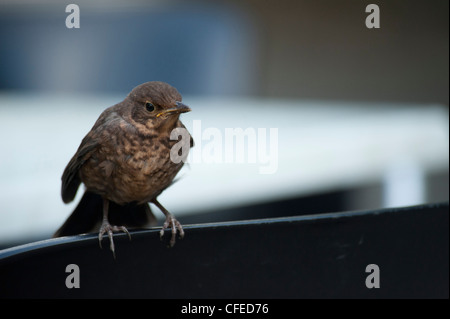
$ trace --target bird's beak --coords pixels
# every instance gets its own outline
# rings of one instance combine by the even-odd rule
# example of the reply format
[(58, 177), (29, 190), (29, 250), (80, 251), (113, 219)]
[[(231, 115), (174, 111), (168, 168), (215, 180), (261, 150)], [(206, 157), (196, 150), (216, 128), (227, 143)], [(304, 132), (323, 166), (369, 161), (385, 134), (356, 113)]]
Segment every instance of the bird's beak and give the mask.
[(167, 114), (176, 114), (185, 113), (191, 111), (191, 109), (187, 106), (184, 104), (180, 102), (176, 102), (176, 106), (175, 107), (163, 110), (155, 116), (157, 117)]

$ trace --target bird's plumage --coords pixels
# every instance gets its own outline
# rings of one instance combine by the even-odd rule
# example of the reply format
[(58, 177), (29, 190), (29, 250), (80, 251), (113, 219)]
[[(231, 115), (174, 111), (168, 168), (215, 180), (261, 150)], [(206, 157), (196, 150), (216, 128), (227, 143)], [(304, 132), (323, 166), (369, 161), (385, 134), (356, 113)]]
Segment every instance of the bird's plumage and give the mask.
[[(156, 201), (156, 197), (167, 188), (183, 165), (183, 161), (176, 163), (170, 158), (170, 150), (177, 143), (188, 143), (187, 149), (194, 144), (191, 136), (188, 141), (171, 139), (170, 134), (174, 128), (186, 129), (179, 119), (179, 114), (190, 111), (188, 107), (181, 103), (181, 96), (176, 89), (164, 82), (147, 82), (133, 89), (123, 101), (105, 110), (99, 117), (92, 128), (82, 141), (78, 149), (66, 167), (62, 176), (62, 184), (61, 193), (63, 201), (67, 203), (73, 200), (81, 183), (86, 186), (86, 192), (72, 215), (55, 235), (60, 236), (75, 233), (69, 230), (71, 223), (83, 224), (80, 220), (101, 221), (101, 199), (112, 202), (110, 209), (116, 215), (132, 215), (130, 211), (138, 211), (137, 215), (148, 215), (148, 218), (140, 218), (144, 223), (153, 220), (148, 202)], [(89, 231), (78, 227), (71, 227), (77, 231)], [(91, 213), (89, 217), (81, 217)]]

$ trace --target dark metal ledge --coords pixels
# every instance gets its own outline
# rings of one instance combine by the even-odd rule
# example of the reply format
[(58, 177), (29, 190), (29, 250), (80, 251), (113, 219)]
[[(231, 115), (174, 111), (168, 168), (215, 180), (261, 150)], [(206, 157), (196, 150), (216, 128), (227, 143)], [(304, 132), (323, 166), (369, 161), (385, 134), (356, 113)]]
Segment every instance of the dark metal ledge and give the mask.
[[(91, 234), (47, 240), (11, 248), (0, 251), (0, 298), (7, 298), (234, 298), (449, 298), (449, 207), (448, 202), (410, 207), (369, 211), (322, 214), (291, 217), (192, 225), (185, 226), (186, 237), (171, 248), (167, 248), (168, 231), (163, 244), (159, 239), (159, 229), (132, 231), (132, 242), (123, 234), (115, 234), (116, 261), (108, 248), (108, 238), (103, 238), (104, 248), (100, 250), (96, 234)], [(68, 274), (65, 270), (68, 264), (77, 264), (80, 270), (80, 288), (68, 289), (65, 284)], [(380, 270), (380, 288), (367, 288), (365, 282), (368, 275), (365, 271), (368, 264), (377, 264)]]

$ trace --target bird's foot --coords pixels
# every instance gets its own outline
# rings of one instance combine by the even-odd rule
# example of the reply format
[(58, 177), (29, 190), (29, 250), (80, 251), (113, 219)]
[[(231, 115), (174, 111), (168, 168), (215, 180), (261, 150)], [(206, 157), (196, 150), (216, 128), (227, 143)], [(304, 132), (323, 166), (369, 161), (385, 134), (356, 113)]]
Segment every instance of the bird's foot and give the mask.
[(98, 236), (100, 248), (102, 248), (102, 243), (101, 245), (102, 239), (104, 234), (107, 233), (110, 241), (110, 249), (113, 254), (114, 259), (115, 257), (115, 248), (113, 238), (113, 232), (124, 231), (128, 236), (131, 241), (131, 236), (126, 227), (122, 226), (115, 226), (108, 223), (110, 222), (104, 221), (103, 221), (99, 231), (99, 235)]
[(166, 219), (164, 223), (160, 232), (160, 237), (161, 241), (164, 235), (164, 231), (168, 228), (169, 228), (170, 226), (172, 235), (170, 241), (170, 247), (172, 247), (175, 245), (176, 237), (177, 230), (178, 230), (180, 239), (184, 238), (184, 231), (181, 224), (180, 223), (173, 215), (167, 213), (166, 218)]

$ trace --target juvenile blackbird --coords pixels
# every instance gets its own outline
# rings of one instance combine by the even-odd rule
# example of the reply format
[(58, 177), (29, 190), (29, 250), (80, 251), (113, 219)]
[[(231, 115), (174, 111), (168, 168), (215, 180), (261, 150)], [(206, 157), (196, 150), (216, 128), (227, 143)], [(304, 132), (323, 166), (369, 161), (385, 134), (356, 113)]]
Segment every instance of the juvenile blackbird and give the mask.
[[(159, 203), (157, 198), (172, 182), (175, 176), (183, 165), (183, 161), (172, 161), (170, 155), (171, 148), (177, 143), (190, 143), (183, 148), (189, 150), (193, 145), (193, 140), (179, 119), (181, 113), (189, 112), (190, 108), (181, 102), (182, 98), (179, 92), (167, 83), (154, 81), (142, 84), (133, 89), (123, 101), (104, 110), (90, 131), (83, 139), (77, 151), (68, 164), (63, 173), (61, 195), (65, 203), (72, 202), (82, 181), (87, 188), (76, 209), (54, 235), (54, 237), (71, 235), (93, 231), (100, 222), (99, 241), (101, 247), (102, 236), (106, 233), (110, 240), (110, 248), (114, 255), (113, 232), (122, 231), (130, 235), (126, 227), (141, 227), (155, 220), (148, 202), (153, 203), (165, 214), (166, 218), (160, 233), (162, 239), (165, 229), (170, 227), (172, 231), (170, 246), (174, 246), (177, 230), (181, 239), (184, 235), (183, 228), (176, 218)], [(177, 128), (184, 129), (189, 139), (170, 139), (171, 132)], [(110, 220), (120, 225), (111, 225)]]

